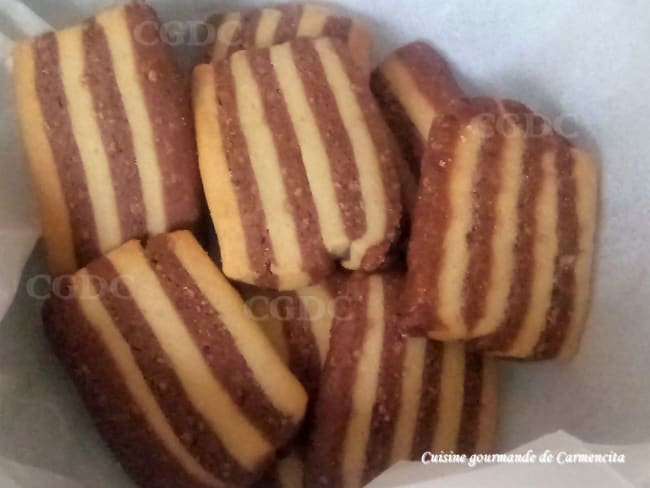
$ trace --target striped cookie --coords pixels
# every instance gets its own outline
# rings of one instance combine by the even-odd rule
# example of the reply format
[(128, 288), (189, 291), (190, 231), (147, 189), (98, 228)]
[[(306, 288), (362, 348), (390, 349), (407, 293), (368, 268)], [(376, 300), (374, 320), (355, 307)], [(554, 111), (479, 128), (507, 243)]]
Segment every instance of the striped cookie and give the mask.
[(586, 315), (596, 216), (598, 179), (595, 165), (583, 151), (574, 148), (553, 133), (543, 120), (518, 102), (476, 99), (467, 104), (459, 104), (453, 113), (433, 125), (422, 167), (423, 171), (409, 252), (409, 271), (404, 301), (405, 324), (441, 340), (491, 336), (478, 342), (485, 348), (507, 356), (541, 358), (569, 355), (575, 350)]
[(269, 48), (239, 51), (228, 59), (195, 68), (194, 98), (201, 172), (205, 191), (219, 240), (224, 273), (233, 279), (267, 288), (287, 290), (299, 288), (319, 281), (333, 271), (335, 261), (340, 259), (346, 268), (374, 270), (384, 262), (386, 252), (396, 234), (401, 212), (399, 184), (395, 170), (399, 153), (363, 77), (341, 42), (327, 37), (315, 40), (301, 39)]
[(410, 198), (406, 204), (410, 210), (414, 203), (420, 171), (420, 163), (431, 125), (436, 118), (444, 114), (450, 102), (464, 95), (452, 75), (450, 68), (442, 56), (429, 45), (423, 42), (413, 42), (398, 49), (389, 55), (371, 75), (371, 88), (388, 123), (401, 147), (407, 166), (403, 167), (401, 177), (405, 196), (409, 194)]
[(19, 43), (14, 51), (14, 76), (19, 115), (27, 155), (40, 204), (42, 225), (51, 271), (56, 275), (74, 272), (95, 258), (127, 241), (176, 229), (194, 227), (200, 217), (201, 195), (189, 94), (169, 48), (158, 36), (159, 23), (154, 10), (140, 2), (106, 11), (80, 25)]
[(336, 313), (337, 303), (346, 299), (339, 294), (346, 278), (346, 273), (338, 272), (319, 284), (287, 292), (279, 292), (251, 287), (243, 287), (242, 294), (253, 315), (267, 335), (269, 339), (292, 372), (302, 383), (309, 395), (311, 401), (316, 398), (319, 384), (321, 371), (328, 352), (331, 327)]
[(144, 487), (241, 487), (251, 485), (269, 465), (277, 448), (287, 443), (296, 431), (305, 411), (307, 398), (304, 390), (282, 362), (252, 319), (248, 316), (240, 297), (214, 265), (188, 231), (152, 237), (144, 250), (138, 241), (132, 241), (93, 262), (67, 280), (67, 286), (47, 303), (44, 312), (45, 329), (55, 351), (72, 375), (99, 428), (127, 470)]
[(418, 459), (427, 451), (484, 452), (490, 449), (496, 419), (496, 376), (495, 363), (479, 355), (466, 352), (462, 343), (443, 344), (422, 338), (404, 338), (396, 314), (403, 278), (398, 274), (375, 275), (356, 274), (349, 280), (343, 293), (349, 300), (342, 303), (332, 330), (330, 348), (324, 369), (316, 410), (315, 428), (310, 439), (305, 470), (305, 485), (309, 487), (348, 488), (361, 487), (399, 460)]
[(282, 4), (245, 11), (233, 11), (214, 15), (206, 21), (211, 26), (215, 41), (210, 50), (210, 59), (216, 61), (226, 58), (236, 51), (252, 48), (264, 48), (302, 38), (334, 37), (346, 43), (354, 60), (365, 74), (369, 72), (372, 37), (367, 26), (353, 19), (338, 15), (328, 7), (314, 4)]

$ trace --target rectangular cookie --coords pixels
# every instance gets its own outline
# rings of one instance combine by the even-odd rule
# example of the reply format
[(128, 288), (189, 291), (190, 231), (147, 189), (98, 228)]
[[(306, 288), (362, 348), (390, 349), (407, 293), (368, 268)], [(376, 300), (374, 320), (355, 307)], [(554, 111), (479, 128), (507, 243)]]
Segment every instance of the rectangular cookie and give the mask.
[(50, 269), (56, 275), (73, 272), (108, 251), (131, 239), (196, 226), (201, 213), (201, 192), (189, 95), (189, 91), (173, 59), (171, 49), (160, 39), (158, 18), (152, 7), (139, 3), (106, 10), (82, 24), (21, 42), (15, 47), (13, 68), (18, 110), (26, 152), (39, 202), (43, 231)]
[(575, 350), (584, 323), (589, 293), (597, 209), (598, 179), (596, 164), (582, 151), (574, 148), (554, 133), (544, 121), (518, 102), (476, 99), (460, 104), (448, 115), (434, 123), (423, 160), (421, 180), (408, 255), (409, 271), (402, 312), (405, 326), (440, 340), (450, 340), (487, 337), (478, 341), (480, 348), (507, 356), (538, 359), (569, 355)]
[(273, 462), (276, 450), (285, 445), (297, 431), (306, 410), (307, 395), (250, 316), (242, 300), (188, 231), (180, 231), (151, 238), (144, 249), (138, 241), (130, 241), (62, 281), (46, 304), (43, 314), (45, 331), (57, 355), (67, 368), (100, 430), (124, 467), (139, 484), (149, 487), (214, 488), (251, 486)]
[(319, 281), (331, 273), (337, 260), (350, 269), (374, 270), (384, 262), (386, 253), (397, 232), (401, 211), (399, 182), (396, 171), (400, 155), (362, 74), (341, 42), (330, 37), (315, 40), (301, 39), (269, 48), (240, 51), (223, 61), (196, 67), (194, 75), (194, 101), (201, 173), (206, 196), (219, 241), (224, 273), (232, 279), (272, 289), (296, 289)]
[(211, 29), (210, 33), (214, 40), (209, 57), (214, 62), (228, 57), (235, 52), (244, 49), (268, 47), (301, 38), (333, 37), (339, 39), (346, 44), (354, 60), (364, 73), (369, 72), (372, 37), (368, 27), (357, 20), (339, 15), (328, 6), (313, 4), (294, 4), (288, 3), (241, 11), (231, 11), (217, 14), (209, 18), (207, 22)]
[(346, 284), (342, 293), (348, 300), (342, 301), (332, 328), (329, 352), (324, 368), (316, 406), (315, 425), (308, 443), (305, 470), (305, 487), (360, 488), (399, 460), (419, 460), (425, 452), (446, 452), (469, 453), (490, 451), (495, 429), (497, 382), (495, 362), (478, 354), (468, 353), (462, 343), (441, 343), (422, 338), (405, 338), (396, 315), (404, 278), (402, 274), (369, 275), (356, 272)]

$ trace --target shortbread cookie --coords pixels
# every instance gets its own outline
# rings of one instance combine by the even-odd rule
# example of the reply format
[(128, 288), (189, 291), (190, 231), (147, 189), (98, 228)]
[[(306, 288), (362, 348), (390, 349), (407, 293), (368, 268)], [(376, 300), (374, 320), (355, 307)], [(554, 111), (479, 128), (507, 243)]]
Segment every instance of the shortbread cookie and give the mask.
[(99, 428), (125, 467), (141, 485), (151, 487), (242, 487), (251, 485), (271, 463), (277, 448), (287, 443), (296, 431), (304, 415), (307, 399), (304, 389), (286, 367), (258, 327), (246, 312), (244, 303), (188, 231), (152, 237), (144, 250), (138, 241), (130, 241), (66, 279), (68, 285), (47, 302), (44, 314), (46, 332), (57, 354), (72, 375)]
[(26, 151), (40, 204), (42, 225), (50, 267), (54, 274), (72, 273), (107, 251), (129, 240), (183, 228), (193, 228), (200, 217), (201, 193), (189, 94), (186, 84), (173, 60), (171, 49), (160, 40), (158, 18), (151, 7), (138, 3), (108, 10), (80, 25), (19, 43), (14, 54), (14, 74), (18, 108)]
[(219, 240), (224, 272), (230, 278), (262, 287), (289, 290), (317, 282), (331, 273), (336, 259), (349, 269), (374, 270), (384, 262), (386, 252), (396, 234), (401, 212), (399, 183), (396, 174), (399, 152), (361, 73), (340, 41), (328, 37), (315, 40), (301, 39), (269, 48), (239, 51), (226, 60), (196, 67), (194, 94), (201, 171), (205, 192)]
[(310, 439), (305, 470), (305, 485), (309, 487), (346, 488), (360, 488), (398, 460), (420, 459), (424, 452), (484, 452), (490, 449), (495, 426), (496, 394), (496, 378), (495, 363), (479, 355), (466, 352), (462, 343), (441, 343), (422, 338), (404, 338), (395, 313), (404, 280), (400, 274), (364, 275), (359, 273), (352, 277), (342, 293), (350, 299), (343, 303), (333, 327), (329, 352), (324, 369), (316, 409), (315, 427)]
[(509, 356), (542, 358), (570, 354), (575, 348), (586, 315), (596, 217), (598, 179), (596, 166), (584, 152), (571, 147), (528, 109), (516, 102), (478, 99), (462, 105), (434, 124), (423, 161), (423, 170), (408, 256), (409, 271), (403, 309), (405, 326), (426, 332), (433, 338), (447, 340), (495, 335), (480, 344)]
[(328, 7), (314, 4), (282, 4), (246, 11), (235, 11), (217, 14), (208, 19), (215, 41), (210, 51), (210, 58), (216, 61), (226, 58), (236, 51), (244, 49), (268, 47), (301, 38), (333, 37), (339, 39), (347, 45), (354, 60), (365, 74), (369, 72), (369, 59), (372, 40), (368, 27), (360, 22), (340, 15)]
[(420, 173), (419, 167), (430, 128), (434, 120), (445, 112), (450, 103), (463, 95), (461, 90), (454, 78), (448, 65), (441, 55), (429, 45), (423, 42), (413, 42), (398, 49), (389, 55), (371, 75), (371, 87), (385, 118), (396, 137), (408, 165), (404, 170), (402, 181), (406, 194), (410, 194), (413, 203)]
[(337, 303), (347, 299), (339, 295), (346, 278), (346, 273), (337, 272), (319, 284), (304, 287), (294, 291), (279, 292), (250, 287), (246, 287), (241, 291), (253, 317), (257, 320), (269, 339), (292, 372), (301, 382), (312, 400), (316, 398), (320, 380), (320, 374), (328, 352), (331, 327), (337, 312)]

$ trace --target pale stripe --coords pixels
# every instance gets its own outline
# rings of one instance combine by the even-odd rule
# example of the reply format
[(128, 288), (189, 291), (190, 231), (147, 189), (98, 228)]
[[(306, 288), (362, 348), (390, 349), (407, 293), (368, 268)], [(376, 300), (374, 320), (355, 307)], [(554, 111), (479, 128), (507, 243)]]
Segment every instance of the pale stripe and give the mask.
[(263, 330), (264, 334), (280, 357), (285, 364), (289, 364), (290, 356), (289, 345), (284, 330), (284, 324), (280, 318), (279, 311), (277, 306), (278, 300), (286, 300), (286, 297), (278, 296), (260, 288), (258, 288), (243, 295), (251, 315)]
[(257, 288), (247, 288), (241, 293), (244, 299), (249, 312), (254, 320), (258, 323), (267, 338), (285, 364), (289, 363), (290, 357), (289, 345), (286, 338), (283, 321), (280, 319), (279, 310), (277, 305), (280, 300), (287, 300), (287, 298), (268, 290)]
[(297, 30), (297, 37), (316, 37), (321, 35), (326, 22), (331, 13), (329, 9), (323, 6), (307, 4), (303, 6), (302, 13)]
[(76, 271), (77, 267), (69, 214), (56, 164), (45, 129), (46, 125), (36, 91), (35, 78), (35, 62), (32, 42), (19, 43), (14, 52), (14, 83), (23, 142), (38, 197), (42, 231), (44, 235), (50, 271), (55, 275)]
[(83, 31), (80, 26), (60, 31), (56, 35), (59, 47), (59, 58), (61, 77), (67, 102), (67, 107), (75, 140), (79, 151), (86, 178), (89, 197), (91, 201), (100, 250), (105, 252), (119, 245), (122, 240), (120, 222), (110, 167), (103, 143), (100, 129), (97, 123), (93, 100), (85, 75), (83, 39)]
[(284, 44), (274, 47), (270, 52), (271, 60), (274, 66), (279, 85), (287, 106), (300, 148), (303, 162), (316, 209), (325, 247), (334, 256), (341, 257), (347, 252), (350, 242), (345, 229), (334, 186), (331, 165), (315, 116), (311, 110), (303, 84), (294, 61), (290, 44)]
[(393, 55), (380, 66), (379, 70), (388, 83), (391, 92), (403, 108), (417, 129), (423, 139), (427, 139), (431, 124), (437, 114), (435, 108), (420, 90), (405, 64), (401, 61), (397, 55)]
[(255, 34), (255, 47), (264, 48), (273, 45), (275, 40), (275, 34), (281, 18), (283, 14), (279, 9), (265, 8), (261, 10), (259, 22)]
[(92, 283), (93, 280), (85, 268), (73, 277), (79, 305), (90, 326), (95, 330), (113, 361), (130, 394), (132, 399), (143, 413), (147, 422), (164, 447), (190, 475), (208, 486), (219, 487), (224, 485), (203, 468), (193, 456), (186, 449), (174, 432), (140, 370), (128, 344), (122, 336), (101, 301)]
[(374, 245), (378, 244), (385, 238), (387, 225), (386, 218), (386, 198), (377, 151), (353, 86), (347, 75), (342, 61), (335, 51), (329, 38), (321, 38), (314, 41), (314, 46), (321, 60), (327, 80), (332, 89), (341, 118), (352, 143), (355, 163), (359, 174), (359, 181), (366, 217), (366, 231), (362, 237), (353, 241), (350, 246), (349, 257), (342, 262), (343, 266), (350, 269), (358, 269), (367, 250)]
[(277, 465), (277, 477), (280, 483), (281, 488), (303, 488), (303, 462), (300, 456), (293, 450), (288, 456), (280, 460)]
[(19, 30), (28, 36), (36, 36), (45, 32), (53, 30), (52, 26), (34, 12), (24, 3), (18, 0), (0, 0), (0, 12), (7, 16)]
[(504, 355), (518, 357), (525, 357), (531, 354), (541, 335), (546, 325), (546, 316), (551, 305), (553, 284), (555, 275), (555, 262), (558, 252), (558, 237), (557, 232), (558, 210), (558, 187), (555, 163), (556, 155), (554, 151), (549, 151), (544, 154), (541, 162), (543, 170), (543, 178), (536, 206), (535, 214), (536, 224), (533, 253), (534, 267), (532, 274), (533, 278), (529, 305), (518, 335), (510, 348)]
[(165, 232), (167, 228), (167, 221), (161, 173), (154, 140), (154, 133), (145, 101), (131, 36), (123, 8), (116, 8), (104, 12), (97, 16), (97, 21), (104, 29), (107, 39), (117, 83), (130, 127), (145, 206), (148, 232), (153, 235)]
[(351, 372), (355, 378), (352, 394), (352, 408), (345, 436), (341, 460), (342, 470), (343, 488), (357, 488), (363, 485), (363, 474), (366, 461), (366, 452), (369, 436), (374, 404), (376, 399), (381, 362), (384, 331), (385, 327), (384, 306), (384, 290), (382, 278), (377, 274), (368, 278), (369, 282), (368, 297), (366, 310), (367, 318), (367, 328), (359, 356), (359, 361), (355, 372)]
[(243, 302), (238, 294), (203, 250), (189, 231), (181, 231), (169, 235), (178, 259), (211, 305), (218, 313), (223, 325), (232, 337), (238, 350), (245, 360), (262, 390), (276, 409), (297, 423), (302, 420), (307, 400), (306, 393), (298, 381), (289, 371), (256, 323), (249, 315)]
[(347, 38), (347, 45), (353, 58), (364, 74), (369, 74), (371, 68), (370, 65), (370, 54), (372, 38), (367, 26), (353, 20)]
[(273, 447), (242, 413), (240, 407), (234, 402), (229, 393), (215, 377), (179, 314), (163, 289), (145, 257), (138, 241), (131, 241), (107, 256), (114, 266), (149, 326), (177, 375), (189, 400), (210, 426), (222, 442), (225, 449), (246, 469), (255, 471), (273, 451)]
[[(500, 186), (495, 205), (495, 214), (496, 218), (490, 241), (491, 247), (491, 260), (489, 283), (485, 300), (485, 309), (483, 317), (477, 322), (472, 332), (472, 336), (476, 337), (489, 334), (495, 331), (503, 321), (508, 307), (511, 286), (514, 274), (515, 262), (515, 246), (518, 234), (518, 205), (523, 176), (523, 160), (526, 147), (526, 135), (513, 121), (511, 115), (506, 115), (508, 122), (501, 153), (499, 158), (500, 176)], [(500, 112), (503, 117), (506, 111), (499, 101)]]
[(422, 395), (422, 384), (428, 340), (423, 338), (411, 338), (405, 341), (404, 359), (402, 365), (400, 401), (400, 406), (395, 425), (394, 438), (390, 456), (390, 464), (403, 460), (410, 459)]
[(308, 314), (310, 322), (310, 328), (315, 340), (318, 349), (321, 365), (324, 364), (328, 352), (331, 327), (335, 312), (334, 307), (336, 303), (326, 287), (321, 285), (317, 285), (304, 288), (296, 291), (302, 302), (304, 307)]
[(236, 194), (232, 184), (226, 155), (224, 150), (218, 112), (219, 108), (216, 98), (214, 70), (211, 65), (204, 64), (195, 67), (193, 79), (193, 98), (200, 171), (204, 190), (216, 232), (219, 237), (219, 246), (222, 259), (223, 272), (231, 278), (247, 282), (256, 282), (257, 274), (252, 270), (246, 244), (246, 237)]
[(577, 350), (585, 324), (590, 295), (591, 277), (598, 209), (598, 171), (595, 163), (587, 153), (577, 149), (572, 149), (571, 153), (575, 163), (574, 170), (574, 176), (576, 184), (576, 207), (578, 219), (578, 253), (575, 264), (575, 281), (573, 295), (574, 302), (571, 321), (560, 356), (566, 358), (573, 356)]
[(231, 56), (231, 66), (235, 83), (235, 95), (241, 129), (247, 146), (251, 167), (255, 176), (276, 263), (271, 264), (271, 271), (279, 278), (279, 289), (295, 289), (310, 283), (310, 278), (304, 270), (305, 266), (302, 255), (295, 221), (291, 211), (283, 178), (282, 170), (271, 128), (267, 122), (258, 85), (251, 68), (245, 50)]
[(432, 452), (436, 453), (444, 451), (449, 452), (457, 448), (461, 425), (464, 402), (465, 360), (465, 348), (463, 343), (446, 343), (443, 349), (442, 358), (442, 365), (440, 373), (440, 385), (437, 424), (434, 430), (432, 442)]
[(215, 40), (212, 56), (213, 61), (220, 60), (226, 58), (228, 54), (234, 39), (237, 33), (241, 28), (241, 12), (229, 12), (216, 27)]
[(497, 361), (488, 357), (483, 357), (483, 366), (481, 388), (481, 396), (479, 418), (478, 431), (475, 448), (476, 453), (488, 453), (493, 452), (497, 418), (498, 394), (498, 368)]
[(101, 131), (97, 123), (93, 98), (87, 83), (85, 73), (83, 38), (83, 31), (81, 27), (75, 27), (57, 32), (56, 36), (59, 47), (59, 61), (63, 85), (74, 136), (86, 177), (89, 197), (92, 204), (100, 250), (108, 251), (122, 243), (122, 234), (113, 185), (110, 164), (104, 148)]
[(440, 337), (435, 336), (436, 331), (431, 332), (432, 337), (443, 339), (464, 338), (467, 332), (462, 315), (463, 289), (469, 261), (469, 253), (466, 237), (473, 226), (473, 211), (471, 197), (476, 176), (480, 150), (483, 139), (483, 128), (477, 123), (471, 123), (462, 129), (448, 178), (449, 205), (450, 211), (448, 228), (443, 243), (441, 270), (438, 277), (439, 295), (436, 300), (439, 316), (446, 328), (439, 330)]

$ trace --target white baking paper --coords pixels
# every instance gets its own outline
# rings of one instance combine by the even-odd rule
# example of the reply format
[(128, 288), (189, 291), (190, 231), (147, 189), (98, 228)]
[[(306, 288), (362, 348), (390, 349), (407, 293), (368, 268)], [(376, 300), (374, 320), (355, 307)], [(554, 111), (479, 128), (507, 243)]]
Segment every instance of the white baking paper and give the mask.
[[(630, 453), (627, 465), (604, 467), (620, 474), (619, 482), (641, 486), (649, 480), (650, 448), (641, 444), (650, 440), (650, 325), (650, 191), (650, 81), (650, 2), (639, 0), (507, 1), (453, 0), (340, 0), (346, 7), (374, 21), (378, 37), (377, 59), (402, 43), (417, 39), (430, 40), (449, 60), (468, 93), (518, 99), (561, 125), (564, 132), (597, 156), (602, 165), (603, 195), (596, 284), (586, 336), (579, 356), (572, 363), (508, 364), (504, 366), (498, 449), (505, 451), (561, 429), (586, 442), (619, 446)], [(33, 278), (44, 272), (42, 249), (37, 246), (18, 285), (19, 276), (38, 236), (38, 227), (15, 124), (7, 57), (12, 39), (77, 22), (110, 2), (99, 0), (0, 0), (0, 78), (2, 99), (0, 177), (0, 316), (6, 314), (0, 325), (0, 458), (0, 486), (74, 486), (61, 478), (47, 478), (49, 472), (87, 486), (131, 486), (95, 432), (68, 379), (47, 348), (41, 332), (39, 309), (46, 286)], [(153, 0), (164, 21), (200, 20), (216, 9), (248, 5), (256, 2)], [(477, 486), (476, 475), (482, 487), (490, 471), (509, 474), (510, 466), (454, 475), (425, 486)], [(535, 472), (550, 486), (570, 486), (566, 471), (538, 466)], [(597, 476), (591, 486), (616, 486), (595, 467), (581, 465), (581, 476)], [(401, 474), (382, 486), (408, 486), (409, 474), (416, 477), (421, 470), (398, 465)], [(572, 448), (581, 441), (559, 435), (537, 441), (554, 443), (554, 448)], [(425, 472), (435, 479), (444, 469), (427, 466)], [(501, 478), (500, 487), (517, 486), (507, 478)]]

